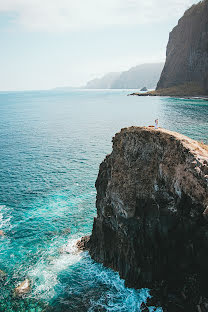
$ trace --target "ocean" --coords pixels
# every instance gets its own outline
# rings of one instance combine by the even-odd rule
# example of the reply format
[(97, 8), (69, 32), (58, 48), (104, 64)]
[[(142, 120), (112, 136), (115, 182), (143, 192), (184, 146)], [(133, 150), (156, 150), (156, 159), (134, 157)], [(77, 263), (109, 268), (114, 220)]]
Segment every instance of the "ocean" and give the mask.
[[(95, 200), (96, 196), (95, 183), (100, 164), (107, 154), (111, 152), (112, 138), (122, 127), (154, 125), (154, 119), (159, 118), (159, 126), (179, 132), (192, 138), (208, 144), (208, 101), (197, 99), (186, 99), (126, 96), (131, 91), (125, 90), (76, 90), (67, 92), (55, 90), (49, 91), (0, 92), (0, 229), (6, 234), (0, 238), (0, 269), (6, 273), (6, 278), (0, 277), (0, 311), (26, 311), (30, 312), (53, 311), (81, 311), (138, 312), (142, 302), (146, 302), (149, 295), (149, 289), (137, 290), (126, 288), (118, 274), (92, 261), (87, 252), (78, 253), (74, 245), (81, 236), (91, 233), (93, 220), (96, 215)], [(31, 281), (31, 292), (20, 298), (14, 295), (14, 288), (27, 278)]]

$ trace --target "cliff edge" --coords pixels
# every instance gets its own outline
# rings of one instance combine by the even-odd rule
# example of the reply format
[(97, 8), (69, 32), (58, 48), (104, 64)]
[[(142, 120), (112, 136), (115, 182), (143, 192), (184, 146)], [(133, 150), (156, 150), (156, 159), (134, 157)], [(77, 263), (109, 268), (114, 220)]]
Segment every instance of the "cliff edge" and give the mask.
[[(90, 254), (93, 259), (119, 272), (120, 276), (124, 278), (127, 286), (136, 288), (147, 287), (154, 289), (158, 287), (160, 293), (158, 304), (163, 306), (165, 312), (166, 304), (169, 311), (190, 311), (194, 310), (203, 296), (207, 296), (208, 290), (208, 186), (208, 146), (200, 143), (177, 133), (162, 129), (157, 130), (145, 127), (129, 127), (121, 130), (113, 139), (113, 150), (100, 165), (98, 177), (96, 182), (97, 196), (96, 204), (97, 210), (97, 216), (94, 220), (93, 230), (89, 242), (87, 243)], [(174, 303), (179, 302), (181, 306), (188, 304), (190, 310), (170, 309), (170, 293), (178, 296)]]
[[(156, 90), (160, 91), (161, 89), (174, 88), (168, 92), (172, 93), (177, 92), (176, 86), (183, 95), (204, 95), (208, 94), (208, 0), (204, 0), (193, 6), (185, 12), (184, 16), (179, 20), (178, 25), (174, 28), (170, 34), (166, 54), (166, 62), (159, 81)], [(188, 93), (185, 91), (188, 87)]]

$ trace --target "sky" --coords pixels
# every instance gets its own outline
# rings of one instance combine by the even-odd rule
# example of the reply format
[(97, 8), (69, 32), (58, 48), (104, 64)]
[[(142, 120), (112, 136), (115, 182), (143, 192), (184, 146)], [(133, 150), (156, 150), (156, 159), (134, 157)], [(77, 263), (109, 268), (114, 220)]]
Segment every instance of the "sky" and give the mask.
[(88, 0), (0, 0), (0, 90), (41, 90), (64, 86), (82, 87), (86, 82), (109, 72), (118, 72), (126, 70), (133, 66), (145, 63), (161, 62), (165, 60), (166, 45), (168, 41), (169, 33), (187, 8), (199, 1), (192, 0)]

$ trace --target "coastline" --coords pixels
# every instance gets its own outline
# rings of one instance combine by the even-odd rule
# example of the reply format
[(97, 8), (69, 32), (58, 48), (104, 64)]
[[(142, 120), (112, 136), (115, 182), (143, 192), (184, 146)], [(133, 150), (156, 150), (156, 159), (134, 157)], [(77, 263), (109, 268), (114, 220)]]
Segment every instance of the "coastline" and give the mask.
[[(121, 130), (113, 139), (113, 150), (100, 165), (98, 177), (96, 182), (97, 196), (96, 204), (97, 210), (97, 216), (94, 220), (92, 235), (87, 237), (83, 237), (77, 245), (80, 250), (88, 250), (92, 258), (97, 262), (118, 272), (127, 287), (138, 289), (149, 288), (152, 298), (148, 301), (148, 306), (162, 307), (164, 311), (195, 311), (196, 306), (202, 311), (208, 307), (208, 294), (206, 290), (207, 256), (207, 202), (207, 176), (208, 146), (179, 133), (162, 128), (156, 130), (149, 127), (129, 127)], [(181, 278), (176, 278), (177, 274)]]
[(142, 96), (142, 97), (146, 96), (159, 97), (166, 97), (179, 98), (186, 99), (197, 100), (201, 100), (208, 101), (208, 95), (199, 95), (195, 96), (189, 95), (177, 95), (172, 94), (168, 95), (160, 94), (155, 94), (151, 92), (141, 93), (134, 92), (134, 93), (129, 94), (126, 96)]
[(156, 90), (143, 93), (139, 92), (135, 92), (128, 95), (145, 96), (153, 96), (172, 97), (178, 97), (190, 99), (196, 99), (208, 100), (208, 95), (207, 93), (198, 83), (194, 82), (188, 82), (190, 83), (186, 83), (166, 88), (156, 88)]

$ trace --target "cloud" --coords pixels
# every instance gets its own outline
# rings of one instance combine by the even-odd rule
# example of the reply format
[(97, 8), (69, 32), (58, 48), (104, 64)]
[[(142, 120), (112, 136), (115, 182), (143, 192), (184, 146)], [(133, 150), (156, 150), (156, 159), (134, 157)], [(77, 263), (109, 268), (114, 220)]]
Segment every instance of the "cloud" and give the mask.
[(5, 0), (0, 0), (0, 13), (12, 13), (13, 19), (13, 24), (22, 26), (25, 30), (44, 31), (62, 31), (81, 30), (89, 28), (93, 29), (103, 27), (114, 25), (133, 25), (162, 22), (171, 18), (179, 18), (187, 8), (198, 1), (194, 0), (109, 0)]

